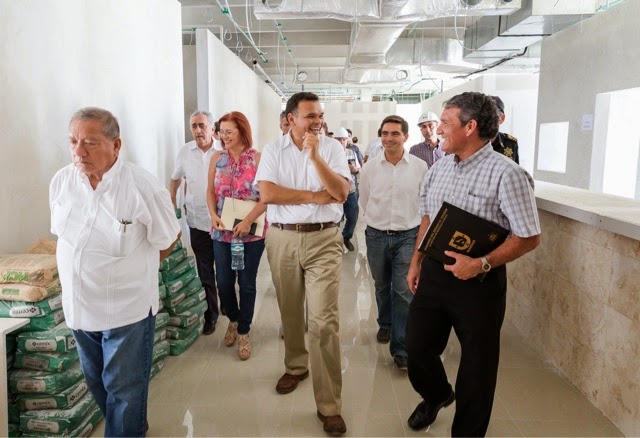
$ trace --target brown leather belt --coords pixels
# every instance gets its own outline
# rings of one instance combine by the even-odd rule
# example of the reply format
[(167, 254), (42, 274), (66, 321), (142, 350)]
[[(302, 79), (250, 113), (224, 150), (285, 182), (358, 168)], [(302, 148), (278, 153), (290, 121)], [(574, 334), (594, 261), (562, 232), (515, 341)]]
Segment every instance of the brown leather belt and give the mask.
[(313, 232), (320, 231), (324, 229), (328, 229), (333, 228), (338, 226), (338, 224), (334, 222), (326, 222), (324, 223), (318, 223), (296, 224), (288, 224), (272, 223), (271, 225), (280, 229), (283, 230), (302, 232)]

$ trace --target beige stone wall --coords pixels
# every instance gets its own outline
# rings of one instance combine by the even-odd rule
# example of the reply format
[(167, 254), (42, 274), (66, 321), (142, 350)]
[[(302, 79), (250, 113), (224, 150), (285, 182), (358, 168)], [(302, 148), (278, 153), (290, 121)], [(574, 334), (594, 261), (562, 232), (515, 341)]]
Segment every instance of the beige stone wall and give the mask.
[(509, 285), (507, 319), (517, 327), (535, 349), (539, 351), (627, 436), (640, 436), (640, 241), (635, 240), (541, 210), (542, 243), (535, 251), (510, 264), (508, 268)]

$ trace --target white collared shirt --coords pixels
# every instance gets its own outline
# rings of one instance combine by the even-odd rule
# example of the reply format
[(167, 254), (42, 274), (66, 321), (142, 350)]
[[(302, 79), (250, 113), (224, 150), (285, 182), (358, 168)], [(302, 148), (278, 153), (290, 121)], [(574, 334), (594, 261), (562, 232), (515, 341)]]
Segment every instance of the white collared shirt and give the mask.
[(61, 283), (64, 314), (69, 328), (91, 331), (109, 330), (137, 322), (147, 317), (150, 311), (157, 313), (159, 300), (158, 285), (159, 251), (168, 248), (177, 238), (180, 228), (167, 189), (153, 176), (143, 169), (119, 158), (105, 175), (94, 192), (87, 177), (72, 164), (57, 172), (50, 183), (51, 232), (58, 236), (56, 256)]
[(365, 151), (365, 155), (369, 158), (367, 159), (370, 160), (373, 158), (378, 156), (384, 149), (381, 138), (379, 137), (369, 143)]
[(359, 190), (360, 194), (359, 202), (364, 214), (365, 223), (369, 226), (381, 230), (403, 231), (417, 227), (421, 221), (421, 217), (419, 213), (419, 196), (421, 183), (427, 171), (427, 163), (403, 150), (403, 157), (395, 166), (387, 161), (385, 153), (367, 161), (361, 171)]
[(215, 144), (205, 153), (198, 147), (195, 141), (191, 141), (182, 147), (179, 151), (176, 160), (175, 168), (171, 177), (174, 181), (186, 177), (187, 188), (185, 200), (186, 208), (186, 218), (188, 226), (203, 231), (209, 232), (211, 229), (211, 220), (207, 204), (206, 195), (208, 169), (211, 157), (216, 151)]
[[(306, 149), (299, 150), (292, 140), (289, 132), (273, 142), (264, 146), (260, 162), (255, 179), (256, 183), (260, 181), (268, 181), (283, 187), (299, 190), (322, 191), (324, 187)], [(271, 204), (267, 206), (267, 218), (270, 223), (279, 223), (288, 224), (338, 222), (343, 217), (343, 204), (332, 203), (327, 205), (309, 204), (287, 205), (275, 205)], [(319, 134), (319, 145), (318, 152), (332, 170), (347, 179), (351, 177), (344, 148), (338, 141)]]

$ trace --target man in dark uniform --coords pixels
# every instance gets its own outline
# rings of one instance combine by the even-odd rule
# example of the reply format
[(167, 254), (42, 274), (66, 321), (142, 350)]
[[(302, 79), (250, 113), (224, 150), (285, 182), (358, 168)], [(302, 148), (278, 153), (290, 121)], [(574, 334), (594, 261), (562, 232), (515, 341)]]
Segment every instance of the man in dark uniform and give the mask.
[[(505, 133), (499, 132), (497, 136), (491, 140), (493, 149), (498, 152), (512, 159), (519, 164), (518, 145), (518, 140), (514, 136)], [(505, 121), (506, 117), (504, 112), (505, 110), (504, 103), (499, 96), (490, 96), (495, 103), (498, 109), (498, 116), (500, 125)]]

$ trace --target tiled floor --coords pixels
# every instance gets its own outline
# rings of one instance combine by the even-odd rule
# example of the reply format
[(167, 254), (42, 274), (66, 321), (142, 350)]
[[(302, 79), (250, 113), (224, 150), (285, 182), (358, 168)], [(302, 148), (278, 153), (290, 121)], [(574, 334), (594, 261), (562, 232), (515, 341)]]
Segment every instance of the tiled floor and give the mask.
[[(278, 395), (273, 387), (283, 372), (283, 342), (279, 336), (279, 318), (274, 291), (265, 255), (259, 272), (256, 308), (251, 334), (253, 352), (250, 361), (240, 362), (235, 347), (227, 348), (222, 341), (228, 320), (221, 316), (216, 332), (210, 336), (203, 336), (181, 356), (167, 358), (165, 367), (151, 383), (149, 405), (150, 436), (324, 436), (321, 423), (316, 417), (310, 378), (302, 382), (296, 391), (287, 395)], [(420, 400), (411, 387), (405, 372), (395, 369), (386, 345), (379, 345), (375, 339), (377, 328), (373, 284), (366, 262), (362, 223), (357, 227), (356, 252), (344, 254), (340, 304), (343, 359), (343, 415), (348, 427), (347, 436), (449, 436), (455, 404), (442, 411), (429, 431), (413, 432), (406, 424), (407, 417)], [(530, 349), (513, 326), (505, 324), (502, 334), (502, 356), (495, 401), (488, 436), (622, 436), (620, 432), (569, 383)], [(443, 358), (451, 381), (455, 381), (459, 352), (457, 341), (452, 338)], [(103, 436), (102, 422), (92, 436)]]

